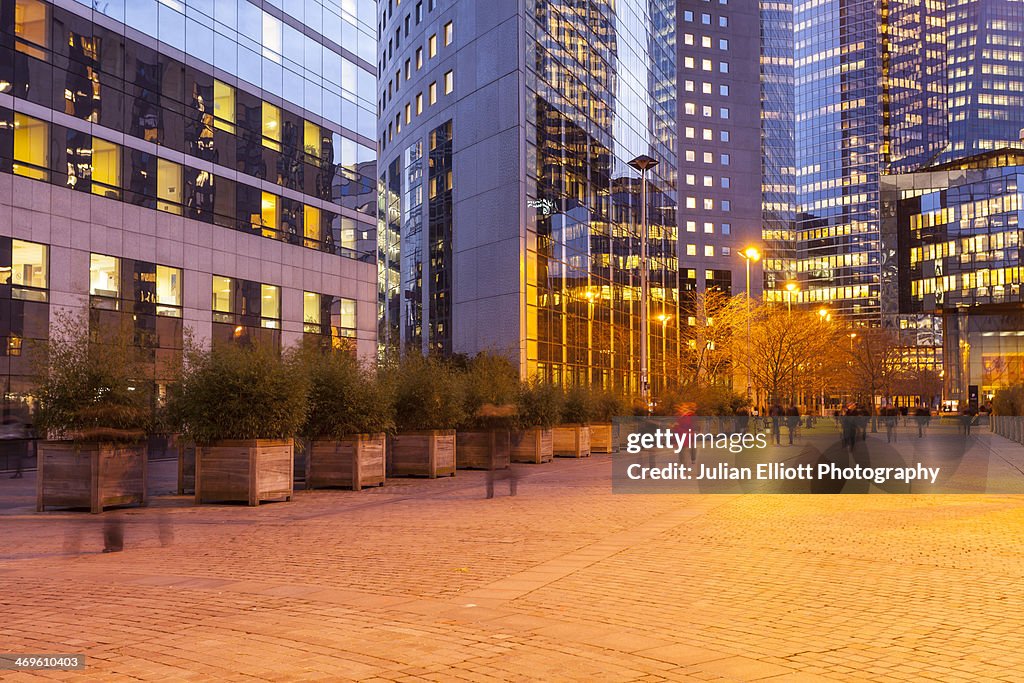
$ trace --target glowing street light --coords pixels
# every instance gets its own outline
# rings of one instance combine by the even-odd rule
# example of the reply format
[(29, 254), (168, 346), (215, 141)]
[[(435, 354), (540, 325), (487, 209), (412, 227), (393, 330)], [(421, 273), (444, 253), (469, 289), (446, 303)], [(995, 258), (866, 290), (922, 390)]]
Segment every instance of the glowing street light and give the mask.
[(791, 315), (792, 309), (792, 300), (795, 293), (800, 291), (799, 285), (794, 282), (789, 282), (785, 284), (785, 289), (788, 293), (787, 302), (787, 313)]
[(747, 353), (747, 399), (751, 398), (752, 394), (750, 367), (750, 348), (751, 326), (751, 305), (750, 303), (751, 293), (750, 263), (760, 261), (761, 253), (756, 247), (751, 246), (741, 251), (740, 254), (745, 260), (746, 264), (746, 303), (747, 325), (746, 343)]

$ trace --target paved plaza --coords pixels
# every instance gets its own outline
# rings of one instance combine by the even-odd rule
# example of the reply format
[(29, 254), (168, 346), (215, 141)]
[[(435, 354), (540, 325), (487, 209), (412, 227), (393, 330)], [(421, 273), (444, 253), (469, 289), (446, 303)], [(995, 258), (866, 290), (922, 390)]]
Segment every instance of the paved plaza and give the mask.
[[(34, 513), (34, 474), (0, 483), (0, 652), (86, 654), (85, 672), (0, 672), (0, 680), (134, 680), (663, 681), (1019, 681), (1024, 670), (1024, 498), (1008, 495), (614, 495), (610, 483), (612, 455), (519, 466), (519, 495), (485, 499), (485, 472), (464, 471), (442, 480), (401, 479), (371, 490), (298, 492), (292, 503), (194, 506), (190, 497), (172, 496), (174, 464), (154, 463), (151, 507), (93, 515), (77, 512)], [(1024, 447), (984, 432), (972, 436), (967, 454), (999, 462), (1006, 472), (1024, 472)], [(101, 554), (103, 525), (112, 517), (124, 523), (125, 551)]]

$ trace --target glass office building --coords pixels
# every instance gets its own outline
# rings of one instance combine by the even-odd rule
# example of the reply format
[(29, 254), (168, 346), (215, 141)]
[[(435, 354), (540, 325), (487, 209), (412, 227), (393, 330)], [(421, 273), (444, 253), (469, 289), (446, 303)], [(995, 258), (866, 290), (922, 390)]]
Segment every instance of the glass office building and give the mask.
[(949, 161), (1011, 146), (1020, 146), (1024, 131), (1024, 12), (1024, 4), (1018, 0), (948, 0), (947, 6), (949, 102), (949, 145), (941, 161)]
[(547, 0), (472, 2), (468, 0), (379, 1), (377, 18), (381, 37), (377, 54), (380, 164), (378, 256), (381, 345), (448, 354), (488, 350), (506, 354), (518, 364), (522, 375), (638, 390), (640, 346), (639, 253), (641, 180), (628, 162), (643, 154), (660, 162), (648, 173), (651, 277), (650, 369), (655, 389), (671, 371), (678, 353), (678, 300), (676, 114), (676, 3), (669, 0), (577, 3)]
[(879, 230), (879, 183), (881, 174), (911, 169), (936, 157), (945, 146), (945, 73), (942, 67), (945, 47), (945, 9), (941, 3), (903, 0), (887, 3), (883, 13), (875, 0), (830, 1), (798, 0), (795, 4), (795, 44), (797, 271), (804, 301), (829, 305), (847, 317), (867, 323), (877, 323), (882, 311), (880, 296), (881, 273), (887, 257), (881, 249)]
[(929, 168), (923, 171), (887, 177), (883, 182), (884, 219), (883, 237), (897, 255), (898, 267), (888, 285), (896, 290), (903, 319), (935, 317), (942, 320), (942, 365), (945, 369), (946, 399), (965, 401), (975, 386), (982, 401), (997, 389), (1024, 381), (1024, 297), (1021, 290), (1024, 271), (1020, 258), (1024, 235), (1024, 151), (1004, 149)]
[(86, 314), (93, 328), (128, 326), (152, 352), (156, 380), (180, 351), (186, 329), (201, 341), (259, 340), (282, 347), (308, 337), (370, 355), (376, 350), (374, 239), (376, 213), (375, 4), (369, 0), (274, 2), (179, 0), (81, 1), (1, 0), (0, 5), (0, 282), (0, 382), (9, 401), (29, 394), (29, 341), (45, 339), (60, 312)]

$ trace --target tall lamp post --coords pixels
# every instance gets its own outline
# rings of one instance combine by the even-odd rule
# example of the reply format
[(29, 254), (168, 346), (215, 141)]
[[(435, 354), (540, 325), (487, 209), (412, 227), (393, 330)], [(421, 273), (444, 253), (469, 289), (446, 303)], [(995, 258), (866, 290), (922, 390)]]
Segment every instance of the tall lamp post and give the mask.
[(641, 395), (646, 407), (650, 410), (650, 395), (648, 358), (649, 352), (648, 319), (649, 279), (649, 266), (647, 250), (648, 231), (647, 172), (658, 165), (658, 160), (646, 155), (641, 155), (630, 161), (629, 165), (641, 173), (641, 220), (640, 243), (640, 278), (641, 282), (640, 331), (640, 385)]
[(662, 373), (664, 377), (664, 382), (663, 389), (667, 390), (668, 381), (667, 380), (668, 376), (667, 359), (667, 325), (672, 316), (661, 312), (656, 318), (662, 323)]
[(745, 259), (746, 271), (746, 341), (747, 363), (747, 398), (751, 399), (752, 393), (750, 364), (751, 322), (751, 274), (750, 276), (751, 262), (758, 262), (761, 257), (760, 251), (754, 247), (749, 247), (739, 253)]
[[(831, 322), (832, 317), (828, 310), (824, 308), (822, 308), (817, 311), (822, 324)], [(824, 387), (825, 379), (826, 378), (822, 377), (822, 383), (820, 391), (821, 407), (821, 414), (823, 418), (825, 415), (825, 391)]]
[(791, 316), (792, 308), (792, 301), (794, 296), (799, 290), (799, 285), (793, 282), (789, 282), (785, 284), (785, 289), (788, 293), (787, 300), (787, 313)]

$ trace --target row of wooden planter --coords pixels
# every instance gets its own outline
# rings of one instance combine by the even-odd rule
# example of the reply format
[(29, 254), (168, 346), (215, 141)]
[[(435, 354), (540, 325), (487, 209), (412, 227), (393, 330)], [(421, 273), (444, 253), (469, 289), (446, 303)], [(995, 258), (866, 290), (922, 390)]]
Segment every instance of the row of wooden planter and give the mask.
[[(307, 489), (331, 486), (349, 487), (357, 491), (366, 486), (383, 485), (386, 476), (453, 476), (456, 469), (505, 469), (510, 462), (543, 463), (554, 457), (587, 457), (592, 452), (612, 452), (614, 447), (610, 425), (566, 425), (548, 429), (537, 428), (521, 431), (458, 432), (451, 430), (405, 433), (386, 439), (384, 435), (358, 435), (339, 441), (313, 441), (305, 460), (305, 477)], [(147, 456), (145, 446), (79, 445), (61, 442), (44, 442), (40, 445), (37, 478), (37, 510), (51, 506), (88, 508), (95, 513), (113, 505), (146, 504), (146, 478)], [(294, 479), (294, 446), (291, 440), (224, 441), (216, 446), (181, 450), (178, 459), (178, 494), (193, 490), (197, 504), (212, 501), (243, 501), (255, 507), (262, 500), (291, 499)]]

